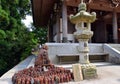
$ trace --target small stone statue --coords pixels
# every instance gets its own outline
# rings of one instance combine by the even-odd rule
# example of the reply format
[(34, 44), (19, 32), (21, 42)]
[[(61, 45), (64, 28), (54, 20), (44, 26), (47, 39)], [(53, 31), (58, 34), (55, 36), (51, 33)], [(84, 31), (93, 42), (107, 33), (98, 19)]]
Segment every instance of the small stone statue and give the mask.
[(35, 60), (35, 66), (39, 65), (43, 66), (44, 65), (50, 65), (51, 64), (49, 59), (48, 56), (48, 51), (47, 53), (48, 47), (45, 45), (43, 45), (39, 52), (38, 56)]

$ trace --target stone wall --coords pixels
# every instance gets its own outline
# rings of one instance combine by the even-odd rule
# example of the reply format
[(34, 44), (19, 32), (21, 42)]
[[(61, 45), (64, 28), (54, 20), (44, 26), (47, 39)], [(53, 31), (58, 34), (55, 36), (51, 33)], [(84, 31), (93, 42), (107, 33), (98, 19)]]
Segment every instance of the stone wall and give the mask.
[(13, 84), (12, 81), (12, 76), (17, 72), (20, 70), (22, 70), (31, 66), (34, 66), (34, 63), (36, 56), (32, 55), (30, 56), (29, 56), (24, 60), (14, 67), (7, 72), (3, 75), (0, 77), (0, 84)]
[[(78, 49), (77, 51), (77, 46), (80, 44), (76, 43), (46, 43), (46, 44), (48, 47), (48, 53), (49, 59), (50, 59), (52, 63), (58, 63), (58, 57), (57, 59), (56, 55), (61, 54), (79, 54)], [(90, 53), (103, 53), (104, 52), (103, 48), (103, 44), (89, 44)]]

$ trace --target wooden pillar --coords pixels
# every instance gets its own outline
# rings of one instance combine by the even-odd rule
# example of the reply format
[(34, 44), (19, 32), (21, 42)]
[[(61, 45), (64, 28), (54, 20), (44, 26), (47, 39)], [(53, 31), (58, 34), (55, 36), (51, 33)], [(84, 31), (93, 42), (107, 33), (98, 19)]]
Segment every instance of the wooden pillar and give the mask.
[[(91, 10), (89, 5), (88, 3), (87, 12), (90, 12)], [(87, 24), (87, 27), (88, 25), (91, 31), (91, 24)], [(90, 38), (89, 41), (89, 43), (92, 43), (92, 38)], [(90, 2), (89, 1), (89, 3), (90, 3)]]
[(118, 41), (118, 33), (117, 28), (118, 30), (117, 19), (117, 14), (115, 10), (113, 12), (113, 40), (116, 44)]
[(50, 42), (50, 28), (48, 24), (48, 29), (47, 36), (48, 34), (47, 41)]
[(49, 24), (48, 29), (48, 37), (47, 38), (48, 42), (52, 42), (53, 40), (53, 33), (52, 29), (53, 31), (51, 24)]
[(62, 35), (63, 37), (62, 33), (63, 35), (62, 28), (62, 18), (60, 18), (60, 43), (62, 43)]
[(67, 26), (68, 28), (67, 21), (67, 11), (66, 0), (63, 0), (62, 3), (62, 26), (63, 30), (62, 28), (63, 32), (62, 30), (63, 34), (63, 42), (66, 43), (68, 41), (67, 36), (68, 29)]
[(60, 41), (60, 19), (58, 15), (56, 24), (57, 32), (57, 43), (61, 42)]

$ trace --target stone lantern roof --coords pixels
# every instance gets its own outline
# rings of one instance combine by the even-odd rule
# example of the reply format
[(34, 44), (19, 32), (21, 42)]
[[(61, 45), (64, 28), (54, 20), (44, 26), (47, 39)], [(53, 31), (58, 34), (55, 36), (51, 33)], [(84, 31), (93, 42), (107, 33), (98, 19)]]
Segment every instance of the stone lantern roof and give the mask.
[(96, 19), (96, 14), (97, 13), (93, 12), (92, 13), (86, 12), (86, 4), (82, 1), (84, 0), (82, 0), (78, 7), (79, 7), (78, 10), (79, 12), (75, 15), (70, 15), (70, 21), (75, 24), (77, 23), (84, 22), (90, 22), (91, 23), (95, 21)]

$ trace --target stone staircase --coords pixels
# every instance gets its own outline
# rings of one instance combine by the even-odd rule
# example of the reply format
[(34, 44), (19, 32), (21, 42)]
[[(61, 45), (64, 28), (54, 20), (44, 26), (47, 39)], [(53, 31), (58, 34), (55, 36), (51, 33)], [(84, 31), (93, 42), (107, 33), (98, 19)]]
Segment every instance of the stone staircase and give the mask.
[(109, 54), (110, 53), (91, 53), (90, 55), (89, 53), (89, 58), (90, 62), (94, 63), (95, 62), (108, 62)]
[[(57, 55), (58, 59), (58, 63), (61, 64), (66, 64), (75, 63), (79, 63), (79, 54), (59, 54)], [(108, 60), (108, 58), (109, 54), (107, 53), (91, 53), (90, 52), (89, 57), (90, 62), (107, 62)]]

